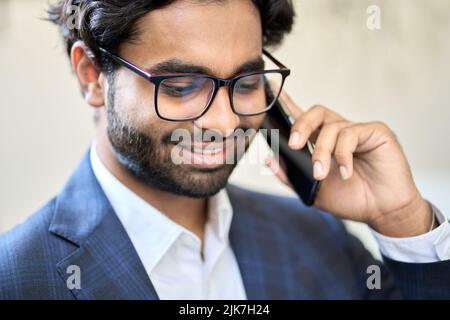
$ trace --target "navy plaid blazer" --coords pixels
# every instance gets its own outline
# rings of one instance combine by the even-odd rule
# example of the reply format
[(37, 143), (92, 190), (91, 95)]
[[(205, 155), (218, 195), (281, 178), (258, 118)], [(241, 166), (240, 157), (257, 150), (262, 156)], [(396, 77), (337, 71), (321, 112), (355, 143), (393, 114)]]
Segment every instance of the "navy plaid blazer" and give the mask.
[[(450, 298), (450, 261), (422, 264), (401, 263), (384, 258), (384, 264), (374, 259), (356, 238), (347, 233), (341, 221), (326, 213), (313, 208), (306, 208), (298, 199), (257, 193), (228, 184), (227, 188), (234, 213), (229, 237), (242, 277), (248, 299), (364, 299), (411, 298)], [(0, 237), (0, 299), (158, 299), (157, 294), (128, 236), (93, 174), (87, 154), (60, 194), (31, 216), (27, 221)], [(375, 264), (381, 267), (381, 289), (367, 289), (367, 267)], [(79, 266), (81, 271), (81, 288), (68, 289), (67, 280), (71, 275), (67, 268), (72, 265)]]

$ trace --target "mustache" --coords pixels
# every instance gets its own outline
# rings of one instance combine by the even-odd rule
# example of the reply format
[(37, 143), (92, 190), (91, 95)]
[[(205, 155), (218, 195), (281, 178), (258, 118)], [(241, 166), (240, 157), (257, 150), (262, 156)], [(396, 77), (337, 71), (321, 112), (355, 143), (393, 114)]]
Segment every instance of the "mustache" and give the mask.
[(179, 142), (181, 137), (185, 140), (189, 139), (193, 143), (198, 142), (196, 143), (206, 142), (223, 143), (232, 142), (229, 140), (234, 140), (252, 136), (257, 133), (257, 130), (249, 127), (242, 126), (235, 129), (231, 132), (226, 135), (221, 134), (220, 132), (212, 129), (200, 129), (194, 130), (182, 129), (178, 128), (166, 134), (162, 138), (162, 142), (165, 144), (172, 144), (175, 142)]

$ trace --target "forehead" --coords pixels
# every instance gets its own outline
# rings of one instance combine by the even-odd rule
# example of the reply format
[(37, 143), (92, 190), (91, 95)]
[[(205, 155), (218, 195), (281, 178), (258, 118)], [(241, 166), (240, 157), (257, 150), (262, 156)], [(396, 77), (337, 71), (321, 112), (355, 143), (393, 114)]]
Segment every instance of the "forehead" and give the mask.
[(136, 63), (149, 68), (154, 64), (170, 59), (177, 59), (184, 63), (208, 67), (217, 75), (226, 77), (233, 70), (242, 63), (260, 56), (262, 48), (262, 33), (260, 16), (257, 8), (251, 0), (224, 0), (220, 1), (177, 1), (166, 7), (150, 12), (139, 21), (137, 27), (139, 35), (133, 43), (125, 43), (121, 48), (121, 53)]

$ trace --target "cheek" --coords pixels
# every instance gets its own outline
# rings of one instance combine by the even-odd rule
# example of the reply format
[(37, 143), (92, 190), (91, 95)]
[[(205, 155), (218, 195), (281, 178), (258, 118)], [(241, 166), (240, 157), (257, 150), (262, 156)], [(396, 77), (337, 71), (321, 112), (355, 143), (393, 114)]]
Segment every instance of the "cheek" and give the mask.
[(115, 103), (114, 107), (118, 116), (127, 125), (150, 137), (157, 143), (159, 142), (164, 135), (169, 133), (177, 128), (177, 123), (170, 123), (162, 120), (156, 115), (154, 104), (154, 88), (153, 84), (142, 78), (133, 75), (129, 75), (128, 72), (119, 72), (116, 76), (115, 89)]
[(126, 119), (127, 123), (131, 124), (136, 127), (144, 127), (159, 120), (155, 112), (154, 103), (154, 85), (146, 80), (125, 70), (121, 70), (117, 72), (115, 80), (115, 104), (116, 112), (120, 115), (122, 119)]
[(262, 115), (246, 117), (241, 117), (241, 126), (248, 128), (259, 129), (266, 115), (267, 114), (260, 114)]

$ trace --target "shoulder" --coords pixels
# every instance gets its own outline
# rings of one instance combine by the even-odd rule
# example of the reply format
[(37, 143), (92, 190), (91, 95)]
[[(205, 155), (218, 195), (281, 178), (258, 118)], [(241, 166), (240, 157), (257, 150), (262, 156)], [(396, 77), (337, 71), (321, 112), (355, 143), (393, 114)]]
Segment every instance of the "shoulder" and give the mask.
[(286, 230), (291, 230), (295, 233), (305, 233), (314, 232), (316, 235), (319, 230), (336, 235), (346, 236), (346, 230), (341, 220), (326, 212), (313, 207), (305, 206), (299, 198), (294, 196), (284, 196), (259, 192), (243, 188), (233, 185), (229, 185), (227, 189), (229, 196), (233, 206), (245, 207), (251, 213), (253, 218), (258, 220), (269, 221), (274, 224), (279, 225)]
[[(30, 216), (27, 220), (1, 236), (0, 237), (0, 299), (9, 299), (44, 298), (53, 287), (64, 283), (57, 272), (56, 265), (63, 257), (67, 255), (69, 248), (73, 248), (72, 245), (49, 232), (49, 228), (55, 209), (55, 198), (46, 204), (40, 209)], [(45, 289), (45, 292), (38, 292)]]
[(330, 214), (313, 207), (307, 207), (296, 197), (291, 197), (268, 194), (231, 186), (228, 193), (235, 215), (245, 215), (245, 226), (250, 234), (256, 235), (253, 246), (266, 255), (284, 265), (295, 267), (285, 269), (295, 279), (302, 279), (302, 286), (308, 286), (308, 296), (328, 299), (359, 298), (364, 297), (366, 290), (366, 266), (378, 263), (357, 238), (348, 233), (342, 221)]

